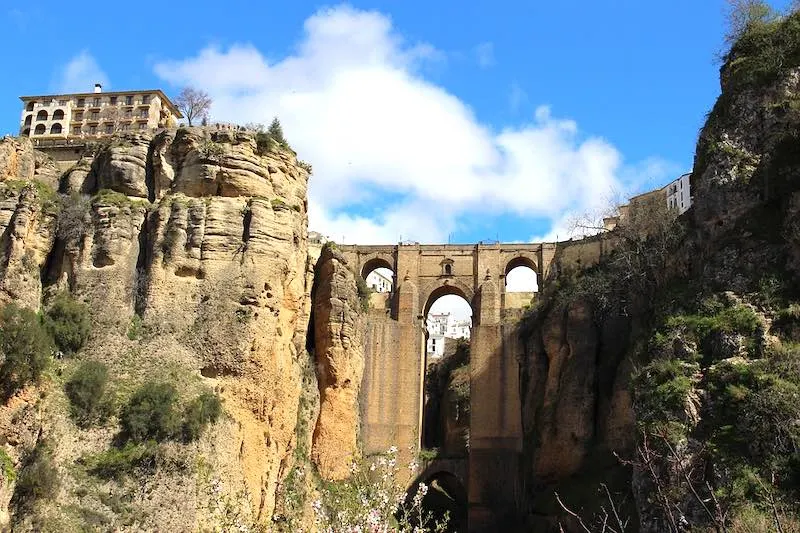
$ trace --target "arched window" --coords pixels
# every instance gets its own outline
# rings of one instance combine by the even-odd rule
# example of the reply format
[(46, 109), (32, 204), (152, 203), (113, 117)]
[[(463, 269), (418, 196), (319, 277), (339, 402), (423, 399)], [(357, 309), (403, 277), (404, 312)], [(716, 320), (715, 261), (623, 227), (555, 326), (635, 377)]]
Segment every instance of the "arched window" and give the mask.
[(30, 128), (25, 128), (22, 133), (22, 136), (30, 136), (31, 130), (30, 132)]
[(52, 119), (55, 120), (63, 120), (64, 118), (64, 111), (60, 109), (57, 109), (53, 114)]
[(46, 129), (44, 124), (39, 124), (35, 127), (34, 134), (35, 135), (42, 135), (45, 133)]
[(61, 134), (62, 132), (62, 127), (60, 123), (56, 123), (52, 125), (50, 130), (50, 134)]
[(37, 113), (36, 120), (39, 121), (44, 121), (48, 119), (48, 115), (47, 111), (43, 110), (41, 110)]
[(24, 122), (24, 125), (29, 126), (31, 125), (33, 116), (31, 115), (27, 115)]
[(35, 103), (35, 102), (32, 101), (27, 103), (26, 110), (29, 111), (33, 111)]

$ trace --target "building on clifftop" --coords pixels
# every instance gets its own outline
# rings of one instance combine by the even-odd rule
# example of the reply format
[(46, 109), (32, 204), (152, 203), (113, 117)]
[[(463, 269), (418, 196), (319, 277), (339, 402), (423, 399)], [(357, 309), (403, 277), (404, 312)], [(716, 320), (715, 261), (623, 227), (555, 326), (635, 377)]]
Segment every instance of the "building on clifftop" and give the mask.
[(33, 138), (35, 144), (57, 144), (82, 139), (100, 138), (119, 132), (147, 131), (175, 125), (175, 118), (183, 118), (181, 112), (160, 89), (109, 92), (103, 93), (101, 84), (96, 84), (93, 92), (87, 93), (41, 95), (37, 96), (21, 96), (23, 107), (20, 125), (20, 136)]

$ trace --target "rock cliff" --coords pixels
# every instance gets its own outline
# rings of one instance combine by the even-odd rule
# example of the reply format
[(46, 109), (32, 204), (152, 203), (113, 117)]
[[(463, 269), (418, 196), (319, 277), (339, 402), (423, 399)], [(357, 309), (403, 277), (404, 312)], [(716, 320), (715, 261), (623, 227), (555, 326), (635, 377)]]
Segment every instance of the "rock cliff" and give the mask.
[(559, 519), (568, 528), (570, 520), (555, 502), (553, 491), (588, 520), (610, 506), (605, 491), (595, 492), (604, 482), (617, 505), (625, 499), (624, 514), (643, 532), (694, 530), (788, 530), (800, 523), (796, 500), (798, 391), (800, 386), (794, 330), (797, 319), (799, 253), (800, 159), (797, 152), (800, 90), (800, 14), (794, 13), (772, 21), (748, 26), (726, 57), (721, 70), (721, 94), (700, 134), (692, 174), (693, 209), (676, 220), (655, 220), (652, 213), (641, 219), (652, 224), (639, 233), (616, 230), (617, 248), (596, 267), (579, 272), (558, 268), (537, 308), (526, 318), (522, 381), (525, 474), (529, 515), (557, 532)]
[(264, 153), (250, 133), (187, 128), (149, 135), (122, 135), (92, 149), (57, 182), (54, 165), (27, 142), (7, 139), (0, 143), (2, 258), (0, 262), (0, 298), (35, 309), (43, 308), (55, 293), (67, 291), (90, 305), (93, 327), (89, 342), (78, 356), (107, 364), (122, 400), (136, 386), (151, 379), (174, 382), (182, 394), (213, 388), (223, 399), (224, 415), (197, 444), (174, 444), (184, 468), (163, 468), (138, 486), (122, 482), (87, 482), (85, 469), (72, 467), (88, 454), (106, 449), (114, 433), (109, 427), (80, 431), (67, 418), (60, 375), (69, 375), (76, 363), (70, 359), (54, 362), (56, 374), (41, 383), (40, 399), (33, 390), (22, 394), (0, 410), (0, 435), (17, 467), (36, 440), (13, 437), (21, 430), (8, 422), (36, 404), (41, 413), (28, 430), (34, 435), (60, 442), (54, 457), (63, 480), (57, 498), (30, 517), (17, 516), (15, 530), (36, 529), (42, 516), (70, 531), (90, 514), (103, 524), (120, 524), (122, 513), (107, 498), (123, 499), (134, 528), (184, 531), (269, 521), (274, 508), (276, 487), (292, 460), (304, 362), (313, 272), (307, 251), (306, 195), (308, 175), (291, 152), (280, 148)]
[(358, 458), (360, 451), (358, 447), (359, 423), (358, 397), (364, 370), (364, 340), (365, 320), (354, 274), (347, 265), (346, 260), (331, 246), (325, 246), (317, 263), (315, 275), (316, 283), (313, 297), (314, 347), (320, 394), (320, 412), (314, 431), (312, 458), (323, 478), (331, 480), (339, 480), (350, 476), (352, 463)]

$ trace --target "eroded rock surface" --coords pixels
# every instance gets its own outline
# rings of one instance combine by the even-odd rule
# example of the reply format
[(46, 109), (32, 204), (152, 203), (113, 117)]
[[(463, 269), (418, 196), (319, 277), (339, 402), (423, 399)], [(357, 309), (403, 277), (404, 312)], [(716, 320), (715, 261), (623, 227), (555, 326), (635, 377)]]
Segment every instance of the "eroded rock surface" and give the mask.
[(312, 452), (312, 458), (324, 479), (337, 480), (349, 476), (352, 462), (358, 455), (357, 441), (359, 422), (358, 396), (364, 369), (364, 332), (365, 324), (354, 273), (348, 267), (345, 259), (331, 247), (325, 247), (317, 263), (315, 288), (313, 298), (313, 312), (315, 356), (320, 394), (320, 412), (314, 432)]
[[(108, 365), (111, 375), (129, 388), (148, 380), (174, 380), (187, 398), (204, 388), (216, 390), (223, 398), (225, 417), (198, 443), (180, 451), (188, 462), (206, 466), (148, 480), (150, 497), (133, 496), (141, 528), (180, 531), (226, 523), (220, 513), (234, 514), (238, 523), (268, 523), (275, 506), (275, 491), (296, 447), (296, 428), (310, 306), (311, 274), (307, 249), (306, 195), (308, 174), (289, 150), (260, 154), (252, 134), (220, 132), (194, 128), (162, 132), (153, 139), (146, 135), (122, 135), (88, 153), (57, 182), (44, 172), (46, 159), (28, 141), (0, 141), (0, 180), (6, 182), (0, 206), (2, 257), (0, 264), (0, 297), (37, 309), (56, 291), (67, 290), (90, 305), (94, 327), (85, 354)], [(98, 452), (108, 445), (108, 436), (77, 445), (85, 436), (69, 422), (65, 410), (40, 420), (42, 434), (57, 434), (60, 443), (58, 460), (76, 461), (81, 453)], [(55, 507), (61, 509), (73, 498), (79, 482), (67, 475)], [(180, 505), (166, 497), (173, 485), (182, 487)], [(1, 426), (0, 437), (7, 439), (10, 427)], [(50, 393), (65, 402), (59, 386)], [(69, 194), (57, 198), (55, 188)], [(96, 511), (109, 512), (100, 502)]]

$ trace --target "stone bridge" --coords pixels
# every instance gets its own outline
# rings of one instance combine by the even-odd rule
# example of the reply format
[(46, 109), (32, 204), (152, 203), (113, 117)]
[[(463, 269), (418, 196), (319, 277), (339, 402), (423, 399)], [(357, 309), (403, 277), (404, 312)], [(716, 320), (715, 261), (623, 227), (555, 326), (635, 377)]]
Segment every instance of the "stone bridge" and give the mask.
[[(426, 346), (425, 318), (433, 302), (443, 295), (457, 294), (471, 304), (473, 320), (470, 343), (470, 428), (468, 457), (450, 465), (450, 474), (467, 483), (471, 531), (481, 531), (491, 519), (490, 507), (492, 501), (513, 501), (513, 484), (508, 481), (517, 478), (522, 441), (518, 357), (523, 353), (516, 327), (522, 312), (520, 299), (505, 291), (505, 276), (515, 267), (525, 265), (536, 272), (540, 285), (547, 277), (559, 245), (554, 243), (524, 244), (338, 246), (350, 265), (365, 278), (374, 269), (384, 267), (394, 271), (394, 291), (371, 309), (365, 343), (365, 366), (360, 405), (362, 425), (361, 432), (365, 453), (384, 451), (394, 445), (401, 449), (418, 449), (422, 432)], [(448, 462), (439, 462), (437, 468), (448, 469)]]

